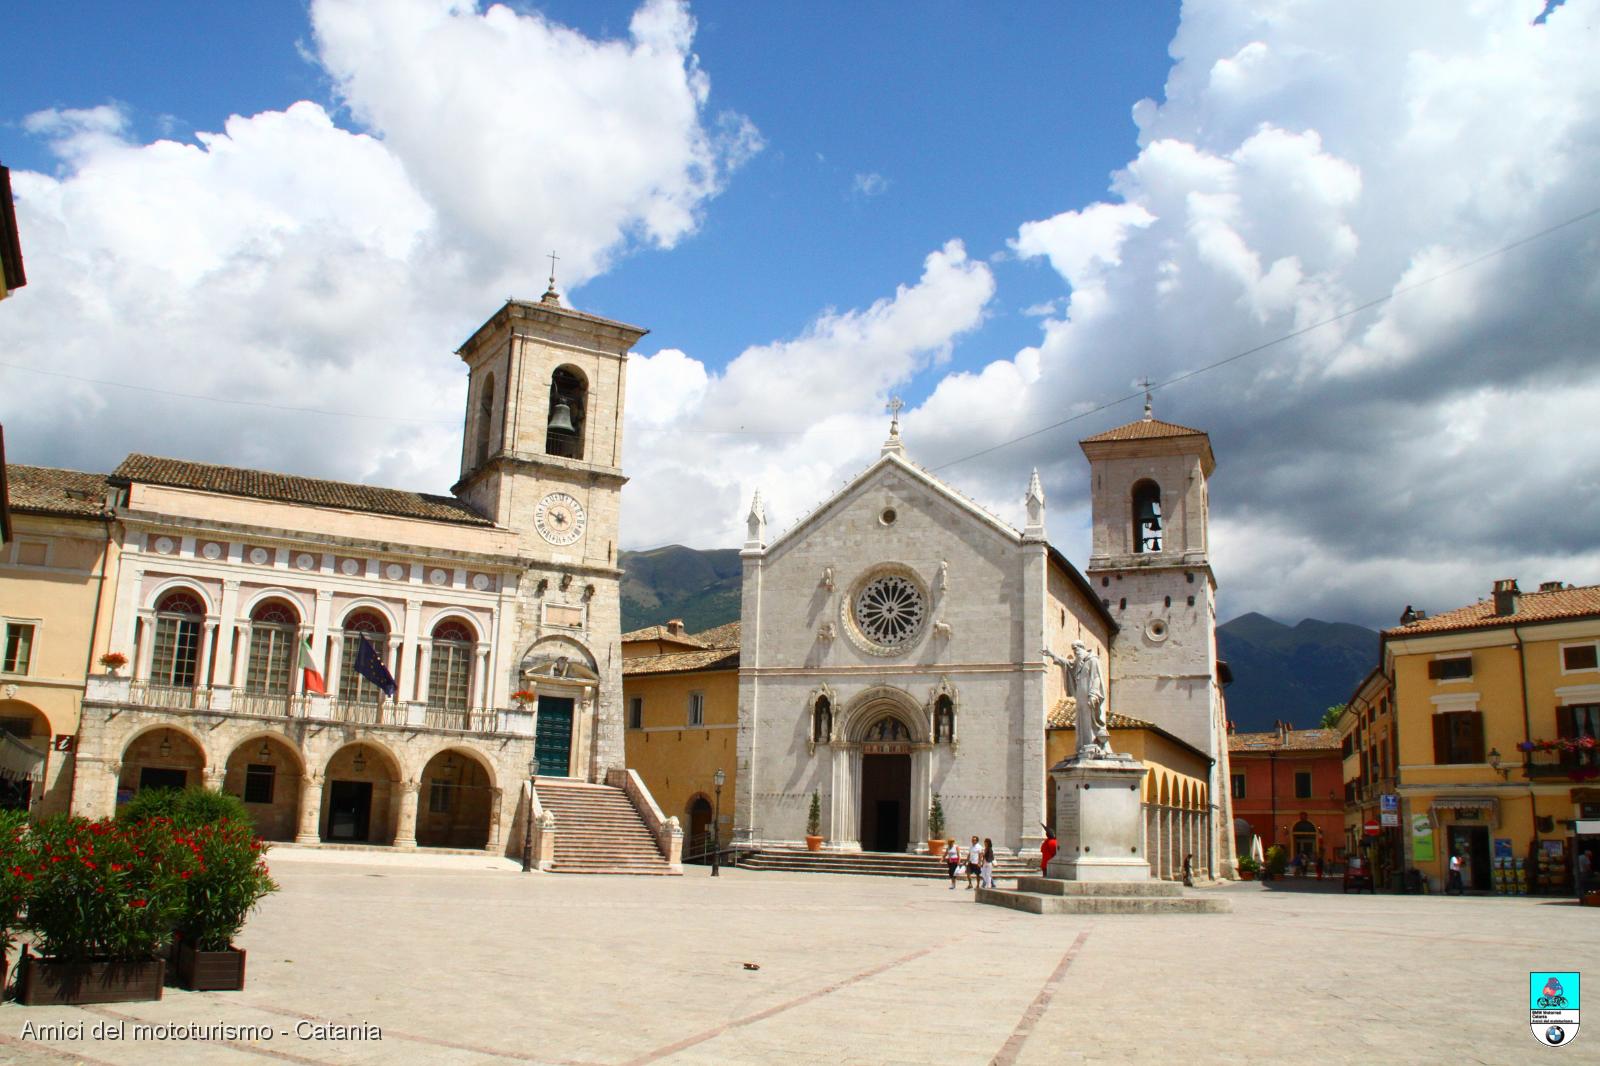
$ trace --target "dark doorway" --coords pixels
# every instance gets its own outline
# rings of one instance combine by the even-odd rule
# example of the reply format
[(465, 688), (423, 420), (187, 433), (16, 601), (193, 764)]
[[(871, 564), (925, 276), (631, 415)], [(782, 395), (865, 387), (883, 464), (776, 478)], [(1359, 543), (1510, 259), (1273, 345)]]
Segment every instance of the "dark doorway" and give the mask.
[(0, 810), (12, 810), (27, 811), (30, 806), (32, 781), (25, 779), (0, 778)]
[(713, 805), (703, 797), (696, 797), (691, 803), (688, 811), (689, 821), (689, 840), (685, 851), (687, 860), (701, 863), (708, 862), (711, 848), (711, 827), (713, 816)]
[(140, 791), (147, 789), (184, 789), (187, 784), (187, 771), (180, 769), (145, 767), (140, 770), (138, 787)]
[(909, 754), (864, 755), (862, 759), (861, 814), (861, 843), (864, 850), (880, 852), (904, 852), (910, 837), (910, 804), (911, 758)]
[(327, 840), (363, 841), (368, 840), (373, 787), (371, 782), (349, 781), (330, 781), (328, 825)]
[[(1449, 854), (1462, 857), (1462, 874), (1465, 887), (1472, 890), (1487, 891), (1491, 886), (1491, 867), (1487, 827), (1450, 825), (1448, 830)], [(1448, 870), (1448, 855), (1447, 855), (1445, 865)]]
[(575, 699), (540, 695), (538, 699), (538, 712), (535, 742), (535, 752), (539, 772), (541, 776), (566, 777), (570, 775), (571, 739)]

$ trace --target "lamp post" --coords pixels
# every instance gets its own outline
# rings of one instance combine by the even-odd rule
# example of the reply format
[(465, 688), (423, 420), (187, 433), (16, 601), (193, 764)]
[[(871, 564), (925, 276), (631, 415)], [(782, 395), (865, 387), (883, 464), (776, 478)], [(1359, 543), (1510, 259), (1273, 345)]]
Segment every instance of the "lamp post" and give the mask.
[(722, 769), (718, 767), (713, 776), (715, 796), (714, 815), (711, 831), (712, 861), (712, 877), (719, 877), (719, 851), (720, 795), (727, 776)]
[(522, 858), (522, 873), (530, 872), (532, 867), (533, 829), (534, 814), (533, 810), (534, 790), (538, 766), (537, 757), (530, 757), (528, 769), (528, 775), (529, 801), (525, 818), (525, 828)]

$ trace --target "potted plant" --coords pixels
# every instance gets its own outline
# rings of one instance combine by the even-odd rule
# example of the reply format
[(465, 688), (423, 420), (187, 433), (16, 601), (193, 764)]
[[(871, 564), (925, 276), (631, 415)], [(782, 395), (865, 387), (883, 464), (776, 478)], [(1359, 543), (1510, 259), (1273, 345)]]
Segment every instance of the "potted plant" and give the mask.
[(806, 845), (808, 850), (814, 852), (820, 851), (824, 839), (821, 835), (821, 820), (820, 799), (818, 791), (814, 789), (810, 802), (807, 823)]
[(36, 867), (24, 890), (25, 924), (43, 957), (24, 952), (19, 962), (18, 999), (26, 1005), (80, 1004), (160, 999), (166, 970), (161, 955), (185, 907), (184, 881), (193, 873), (194, 855), (176, 843), (170, 822), (160, 818), (132, 825), (55, 815), (36, 824), (28, 836)]
[(180, 986), (192, 990), (238, 990), (244, 987), (246, 952), (233, 946), (233, 941), (260, 900), (279, 888), (269, 875), (264, 858), (265, 845), (254, 837), (248, 824), (225, 820), (176, 834), (176, 844), (188, 848), (195, 859), (195, 867), (184, 880), (185, 908), (178, 924), (176, 962)]
[(1281, 879), (1285, 874), (1288, 862), (1288, 852), (1282, 845), (1274, 844), (1267, 849), (1266, 856), (1266, 865), (1267, 879)]
[(109, 652), (99, 657), (99, 662), (106, 670), (110, 676), (117, 676), (118, 670), (127, 664), (128, 660), (127, 656), (119, 652)]
[(528, 704), (536, 701), (538, 697), (536, 692), (526, 689), (520, 689), (511, 693), (509, 698), (521, 709), (526, 709)]
[(944, 836), (945, 826), (945, 818), (939, 793), (934, 793), (928, 816), (928, 825), (929, 835), (927, 841), (928, 854), (937, 857), (943, 854), (947, 841)]
[(1244, 881), (1254, 881), (1261, 866), (1253, 857), (1247, 855), (1238, 859), (1237, 868), (1240, 879)]

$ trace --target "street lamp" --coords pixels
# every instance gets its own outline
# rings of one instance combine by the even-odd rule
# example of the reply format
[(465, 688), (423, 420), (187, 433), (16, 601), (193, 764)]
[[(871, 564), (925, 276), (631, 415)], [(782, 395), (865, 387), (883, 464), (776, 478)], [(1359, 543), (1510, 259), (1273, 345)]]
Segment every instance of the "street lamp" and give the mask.
[(720, 812), (720, 795), (726, 779), (726, 775), (722, 769), (718, 767), (713, 776), (715, 795), (714, 816), (711, 831), (712, 861), (712, 877), (719, 877), (719, 834)]
[(1502, 767), (1502, 757), (1496, 748), (1491, 748), (1488, 757), (1488, 762), (1492, 769), (1500, 773), (1503, 779), (1508, 781), (1511, 771), (1511, 767)]
[(530, 872), (532, 865), (533, 829), (533, 810), (534, 790), (538, 766), (537, 757), (531, 755), (528, 766), (528, 776), (529, 800), (525, 817), (525, 828), (522, 858), (522, 873)]

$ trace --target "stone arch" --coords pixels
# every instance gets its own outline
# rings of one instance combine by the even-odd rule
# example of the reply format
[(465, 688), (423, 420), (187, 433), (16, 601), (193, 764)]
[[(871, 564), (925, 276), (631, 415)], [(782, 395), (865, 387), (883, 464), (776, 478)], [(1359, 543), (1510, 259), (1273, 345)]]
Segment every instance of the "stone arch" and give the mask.
[[(0, 698), (0, 730), (10, 735), (2, 740), (16, 758), (12, 764), (12, 772), (0, 779), (0, 809), (27, 810), (45, 794), (47, 765), (50, 761), (52, 727), (48, 716), (40, 708), (26, 701)], [(24, 772), (23, 765), (33, 762), (33, 766)]]
[(960, 706), (960, 692), (945, 674), (929, 692), (928, 711), (935, 743), (943, 742), (955, 746), (958, 740), (958, 722)]
[(865, 689), (848, 702), (836, 726), (836, 734), (852, 742), (862, 742), (868, 729), (886, 715), (899, 719), (907, 728), (912, 743), (927, 743), (930, 733), (926, 710), (910, 694), (894, 686), (880, 685)]
[(206, 615), (211, 616), (218, 614), (218, 608), (215, 600), (206, 589), (204, 584), (188, 577), (175, 577), (163, 581), (152, 589), (147, 601), (148, 607), (153, 611), (168, 594), (176, 591), (187, 592), (195, 596), (204, 607)]
[(481, 642), (487, 639), (484, 635), (484, 623), (467, 609), (451, 606), (447, 606), (439, 609), (424, 622), (421, 628), (422, 632), (431, 636), (438, 627), (447, 622), (458, 622), (467, 628), (475, 642)]
[(522, 670), (535, 669), (548, 662), (553, 662), (563, 657), (575, 661), (597, 675), (597, 658), (583, 641), (566, 635), (552, 634), (536, 640), (523, 654), (519, 660)]
[(342, 631), (350, 618), (360, 610), (371, 610), (381, 614), (388, 623), (390, 636), (403, 630), (403, 620), (389, 603), (373, 597), (359, 597), (347, 603), (335, 621), (333, 628)]
[[(22, 700), (0, 698), (0, 722), (6, 722), (7, 727), (14, 726), (20, 728), (22, 719), (27, 719), (29, 730), (26, 737), (50, 737), (53, 731), (48, 715), (34, 704)], [(5, 729), (21, 739), (24, 735), (10, 728)]]
[(810, 691), (807, 702), (808, 746), (813, 752), (818, 744), (832, 744), (839, 715), (839, 701), (836, 693), (828, 684), (824, 683), (817, 688)]
[(321, 810), (321, 839), (328, 842), (391, 844), (398, 835), (404, 762), (386, 745), (371, 736), (363, 736), (342, 745), (330, 754), (323, 767), (323, 796)]
[(290, 841), (295, 839), (306, 769), (304, 759), (296, 745), (281, 733), (259, 729), (239, 740), (229, 753), (224, 766), (223, 790), (244, 800), (254, 820), (256, 833), (265, 840)]
[(419, 846), (483, 849), (490, 840), (498, 790), (492, 762), (470, 747), (459, 743), (447, 743), (439, 746), (423, 763), (416, 776), (420, 787), (416, 814), (415, 837)]
[(1158, 798), (1158, 804), (1164, 807), (1171, 805), (1171, 790), (1168, 775), (1164, 772), (1160, 772), (1160, 778)]
[(185, 726), (170, 720), (144, 726), (131, 734), (122, 747), (118, 780), (118, 797), (125, 800), (145, 788), (180, 788), (205, 785), (205, 770), (213, 762), (203, 739)]
[(312, 612), (302, 598), (300, 594), (281, 586), (272, 586), (258, 590), (248, 600), (241, 603), (238, 614), (241, 619), (251, 619), (258, 607), (271, 600), (283, 600), (293, 607), (302, 623), (311, 617)]

